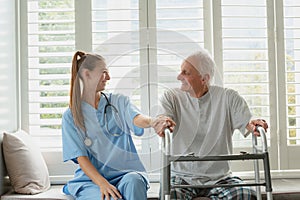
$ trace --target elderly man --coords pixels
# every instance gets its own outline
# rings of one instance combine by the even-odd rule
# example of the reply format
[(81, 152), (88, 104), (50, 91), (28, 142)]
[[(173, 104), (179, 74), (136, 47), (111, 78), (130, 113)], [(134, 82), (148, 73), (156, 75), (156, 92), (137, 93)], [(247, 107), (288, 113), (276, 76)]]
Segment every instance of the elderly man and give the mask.
[[(188, 57), (182, 62), (181, 71), (177, 78), (181, 83), (181, 88), (167, 90), (161, 98), (161, 102), (163, 110), (161, 114), (167, 115), (177, 123), (172, 135), (173, 139), (173, 144), (172, 155), (186, 155), (190, 154), (199, 155), (215, 155), (228, 154), (232, 153), (232, 133), (237, 129), (246, 137), (249, 132), (259, 133), (254, 131), (257, 124), (265, 129), (269, 128), (267, 124), (264, 120), (259, 119), (251, 120), (251, 114), (248, 106), (245, 100), (234, 90), (212, 85), (210, 83), (214, 76), (215, 64), (211, 56), (204, 48)], [(208, 162), (176, 162), (172, 164), (172, 177), (171, 182), (174, 184), (203, 184), (242, 183), (241, 178), (232, 176), (228, 161), (210, 161)], [(197, 199), (200, 197), (205, 197), (211, 199), (256, 199), (256, 193), (249, 187), (220, 188), (220, 187), (211, 189), (180, 188), (170, 192), (173, 199)], [(157, 131), (158, 135), (163, 136), (163, 131)]]

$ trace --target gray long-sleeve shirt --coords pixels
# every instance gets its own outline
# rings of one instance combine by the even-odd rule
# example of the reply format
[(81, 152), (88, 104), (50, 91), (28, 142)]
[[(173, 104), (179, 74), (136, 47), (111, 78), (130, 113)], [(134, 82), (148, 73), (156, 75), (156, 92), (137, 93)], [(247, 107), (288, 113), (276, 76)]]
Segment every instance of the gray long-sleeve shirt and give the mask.
[[(245, 128), (251, 118), (251, 114), (246, 102), (236, 91), (216, 86), (210, 86), (208, 92), (203, 96), (199, 98), (191, 97), (188, 92), (184, 92), (179, 89), (172, 89), (165, 92), (161, 99), (161, 103), (163, 109), (162, 113), (172, 118), (176, 123), (175, 131), (172, 135), (172, 147), (171, 151), (173, 155), (184, 155), (191, 154), (203, 156), (208, 155), (219, 155), (232, 153), (232, 134), (237, 128), (241, 133), (245, 134)], [(175, 162), (172, 166), (172, 174), (181, 177), (190, 184), (211, 184), (231, 174), (228, 161), (207, 161), (205, 162)]]

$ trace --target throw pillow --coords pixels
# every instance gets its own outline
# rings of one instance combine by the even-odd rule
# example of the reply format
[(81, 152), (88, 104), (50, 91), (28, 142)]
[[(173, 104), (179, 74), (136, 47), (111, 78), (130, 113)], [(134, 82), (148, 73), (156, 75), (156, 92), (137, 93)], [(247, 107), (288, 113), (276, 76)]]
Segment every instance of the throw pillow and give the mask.
[(32, 137), (29, 134), (22, 130), (12, 133), (4, 133), (3, 138), (3, 152), (7, 170), (11, 184), (15, 192), (23, 194), (35, 194), (40, 193), (49, 189), (50, 187), (50, 181), (49, 176), (48, 169), (38, 146), (34, 144)]

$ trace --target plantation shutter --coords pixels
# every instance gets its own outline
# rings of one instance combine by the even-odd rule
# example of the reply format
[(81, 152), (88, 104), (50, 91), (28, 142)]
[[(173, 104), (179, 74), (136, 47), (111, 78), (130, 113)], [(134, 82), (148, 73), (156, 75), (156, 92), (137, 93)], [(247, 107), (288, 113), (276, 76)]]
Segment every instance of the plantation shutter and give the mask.
[(43, 0), (28, 0), (28, 83), (29, 127), (30, 134), (38, 140), (42, 149), (46, 150), (61, 150), (62, 145), (61, 138), (61, 116), (68, 106), (69, 96), (69, 83), (70, 77), (71, 61), (75, 48), (75, 35), (74, 0), (49, 1)]
[[(103, 56), (106, 60), (107, 66), (111, 75), (111, 79), (106, 87), (106, 90), (113, 93), (120, 93), (130, 97), (131, 102), (141, 109), (142, 109), (142, 91), (148, 88), (142, 88), (141, 75), (142, 69), (140, 69), (140, 59), (139, 36), (139, 2), (135, 0), (126, 0), (122, 1), (114, 0), (92, 0), (92, 47), (93, 51)], [(142, 151), (142, 139), (135, 137), (135, 142), (138, 152)], [(143, 109), (143, 113), (147, 114), (147, 110)]]
[(279, 43), (279, 60), (278, 62), (280, 67), (278, 72), (280, 76), (279, 83), (281, 86), (279, 92), (280, 93), (279, 100), (284, 106), (281, 107), (279, 118), (281, 129), (280, 133), (281, 153), (282, 154), (280, 165), (281, 169), (299, 169), (300, 165), (299, 159), (297, 159), (300, 151), (300, 78), (300, 53), (299, 55), (300, 43), (300, 16), (299, 12), (300, 10), (300, 3), (295, 0), (284, 0), (279, 2), (278, 1), (277, 9), (280, 16), (278, 24), (279, 30), (278, 29), (279, 40), (284, 42)]
[[(184, 58), (201, 47), (203, 48), (205, 39), (209, 40), (212, 38), (206, 38), (205, 31), (210, 32), (206, 28), (204, 22), (204, 0), (189, 1), (178, 1), (160, 0), (156, 2), (155, 9), (155, 18), (156, 20), (154, 26), (156, 28), (155, 33), (151, 36), (151, 40), (150, 47), (154, 51), (151, 58), (150, 55), (150, 61), (151, 69), (154, 69), (150, 75), (151, 89), (151, 103), (152, 113), (155, 113), (159, 104), (159, 98), (167, 88), (178, 88), (181, 84), (177, 77), (181, 69), (181, 65)], [(153, 157), (153, 160), (159, 160), (160, 152), (160, 141), (158, 137), (153, 137), (151, 145)], [(159, 170), (160, 164), (161, 163), (153, 161), (151, 167), (155, 170)]]
[(176, 78), (180, 70), (183, 59), (200, 47), (204, 48), (205, 32), (210, 30), (204, 30), (204, 15), (203, 0), (191, 1), (174, 1), (162, 0), (160, 1), (156, 1), (156, 15), (157, 37), (157, 45), (158, 49), (157, 54), (157, 61), (158, 81), (161, 87), (159, 89), (159, 96), (164, 91), (164, 87), (170, 87), (172, 88), (180, 86), (180, 82)]
[[(268, 50), (267, 13), (266, 1), (242, 1), (222, 0), (221, 5), (222, 21), (222, 25), (221, 29), (222, 33), (222, 50), (223, 61), (222, 65), (223, 83), (224, 87), (232, 88), (238, 91), (240, 95), (244, 97), (249, 106), (254, 118), (262, 118), (269, 122), (270, 122), (270, 112), (269, 108), (270, 104), (269, 95), (269, 73)], [(244, 142), (247, 140), (240, 134), (234, 134), (234, 146), (238, 147), (249, 146), (251, 142)], [(247, 139), (250, 140), (251, 136)]]

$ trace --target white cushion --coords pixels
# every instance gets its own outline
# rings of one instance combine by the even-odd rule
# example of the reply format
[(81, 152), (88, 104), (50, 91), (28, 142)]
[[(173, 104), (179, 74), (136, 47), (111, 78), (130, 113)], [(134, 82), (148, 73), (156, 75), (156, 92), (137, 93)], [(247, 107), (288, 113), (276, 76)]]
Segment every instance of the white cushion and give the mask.
[(1, 196), (1, 200), (74, 200), (74, 198), (72, 196), (63, 194), (62, 189), (62, 185), (54, 185), (56, 186), (51, 186), (51, 188), (45, 192), (33, 195), (16, 194), (12, 192), (9, 192)]
[(3, 140), (3, 152), (7, 170), (11, 184), (15, 192), (23, 194), (36, 194), (48, 190), (50, 187), (50, 182), (48, 170), (39, 148), (33, 141), (30, 135), (24, 131), (21, 130), (14, 133), (4, 133)]

